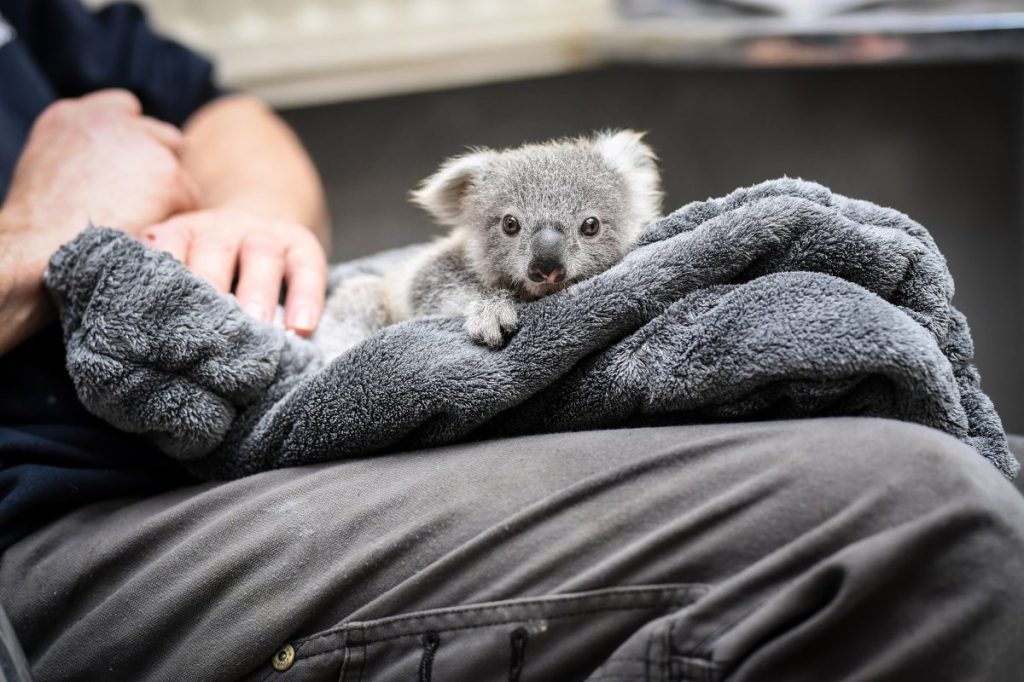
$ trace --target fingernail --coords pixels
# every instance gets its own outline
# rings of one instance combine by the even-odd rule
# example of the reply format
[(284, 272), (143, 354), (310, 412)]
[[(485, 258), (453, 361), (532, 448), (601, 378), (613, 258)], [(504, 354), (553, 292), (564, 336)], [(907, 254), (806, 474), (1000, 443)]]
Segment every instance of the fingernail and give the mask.
[(291, 327), (298, 330), (305, 331), (312, 331), (315, 325), (315, 317), (312, 310), (307, 308), (300, 308), (295, 313), (292, 319)]
[(266, 318), (266, 310), (261, 304), (254, 302), (249, 302), (242, 305), (244, 311), (251, 316), (264, 322)]

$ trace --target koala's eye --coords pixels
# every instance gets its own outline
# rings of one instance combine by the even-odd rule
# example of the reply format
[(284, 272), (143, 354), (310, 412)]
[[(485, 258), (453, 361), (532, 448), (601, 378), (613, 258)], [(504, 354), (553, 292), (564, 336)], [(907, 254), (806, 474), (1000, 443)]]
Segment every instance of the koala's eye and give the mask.
[(599, 219), (595, 217), (589, 217), (584, 220), (580, 227), (580, 232), (583, 236), (592, 237), (598, 233), (601, 224)]
[(506, 235), (515, 235), (520, 231), (521, 227), (519, 222), (513, 215), (505, 215), (502, 220), (502, 228)]

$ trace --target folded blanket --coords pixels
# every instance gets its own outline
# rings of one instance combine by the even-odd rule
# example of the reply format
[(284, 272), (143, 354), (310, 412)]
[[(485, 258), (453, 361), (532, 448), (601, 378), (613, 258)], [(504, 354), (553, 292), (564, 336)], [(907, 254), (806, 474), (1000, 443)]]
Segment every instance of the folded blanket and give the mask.
[[(942, 256), (926, 229), (897, 211), (836, 195), (820, 185), (782, 178), (684, 207), (649, 226), (634, 250), (617, 266), (561, 293), (520, 306), (520, 328), (501, 351), (475, 345), (458, 319), (422, 318), (384, 329), (325, 366), (311, 343), (244, 316), (231, 297), (219, 295), (176, 262), (119, 232), (91, 227), (59, 250), (45, 277), (58, 306), (66, 340), (68, 368), (85, 407), (121, 429), (148, 434), (169, 455), (206, 477), (237, 477), (273, 468), (482, 437), (630, 424), (847, 415), (883, 416), (935, 427), (967, 442), (1010, 479), (1019, 471), (993, 405), (980, 388), (966, 318), (950, 304), (954, 285)], [(375, 272), (382, 258), (337, 269), (333, 283), (355, 272)]]

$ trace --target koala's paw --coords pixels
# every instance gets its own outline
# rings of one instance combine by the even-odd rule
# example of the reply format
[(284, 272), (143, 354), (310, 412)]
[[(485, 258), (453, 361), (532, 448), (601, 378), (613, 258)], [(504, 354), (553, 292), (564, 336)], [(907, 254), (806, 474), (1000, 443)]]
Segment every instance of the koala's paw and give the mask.
[(475, 342), (484, 344), (492, 348), (497, 348), (504, 345), (504, 334), (515, 331), (518, 325), (517, 314), (514, 304), (506, 299), (488, 299), (473, 302), (467, 311), (465, 329)]

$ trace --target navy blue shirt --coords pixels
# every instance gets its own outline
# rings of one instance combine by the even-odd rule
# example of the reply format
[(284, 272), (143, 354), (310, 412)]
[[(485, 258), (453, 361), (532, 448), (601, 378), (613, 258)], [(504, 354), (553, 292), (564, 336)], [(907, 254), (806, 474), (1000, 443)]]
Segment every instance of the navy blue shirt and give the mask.
[[(120, 2), (93, 13), (74, 0), (0, 0), (0, 201), (6, 195), (16, 162), (35, 118), (54, 99), (77, 96), (112, 86), (130, 90), (139, 98), (146, 114), (179, 125), (201, 106), (218, 95), (209, 61), (153, 33), (138, 7)], [(141, 438), (118, 431), (86, 412), (79, 402), (64, 366), (64, 352), (59, 329), (55, 324), (0, 358), (0, 551), (28, 533), (72, 509), (88, 503), (119, 497), (147, 495), (188, 482), (188, 476)]]

